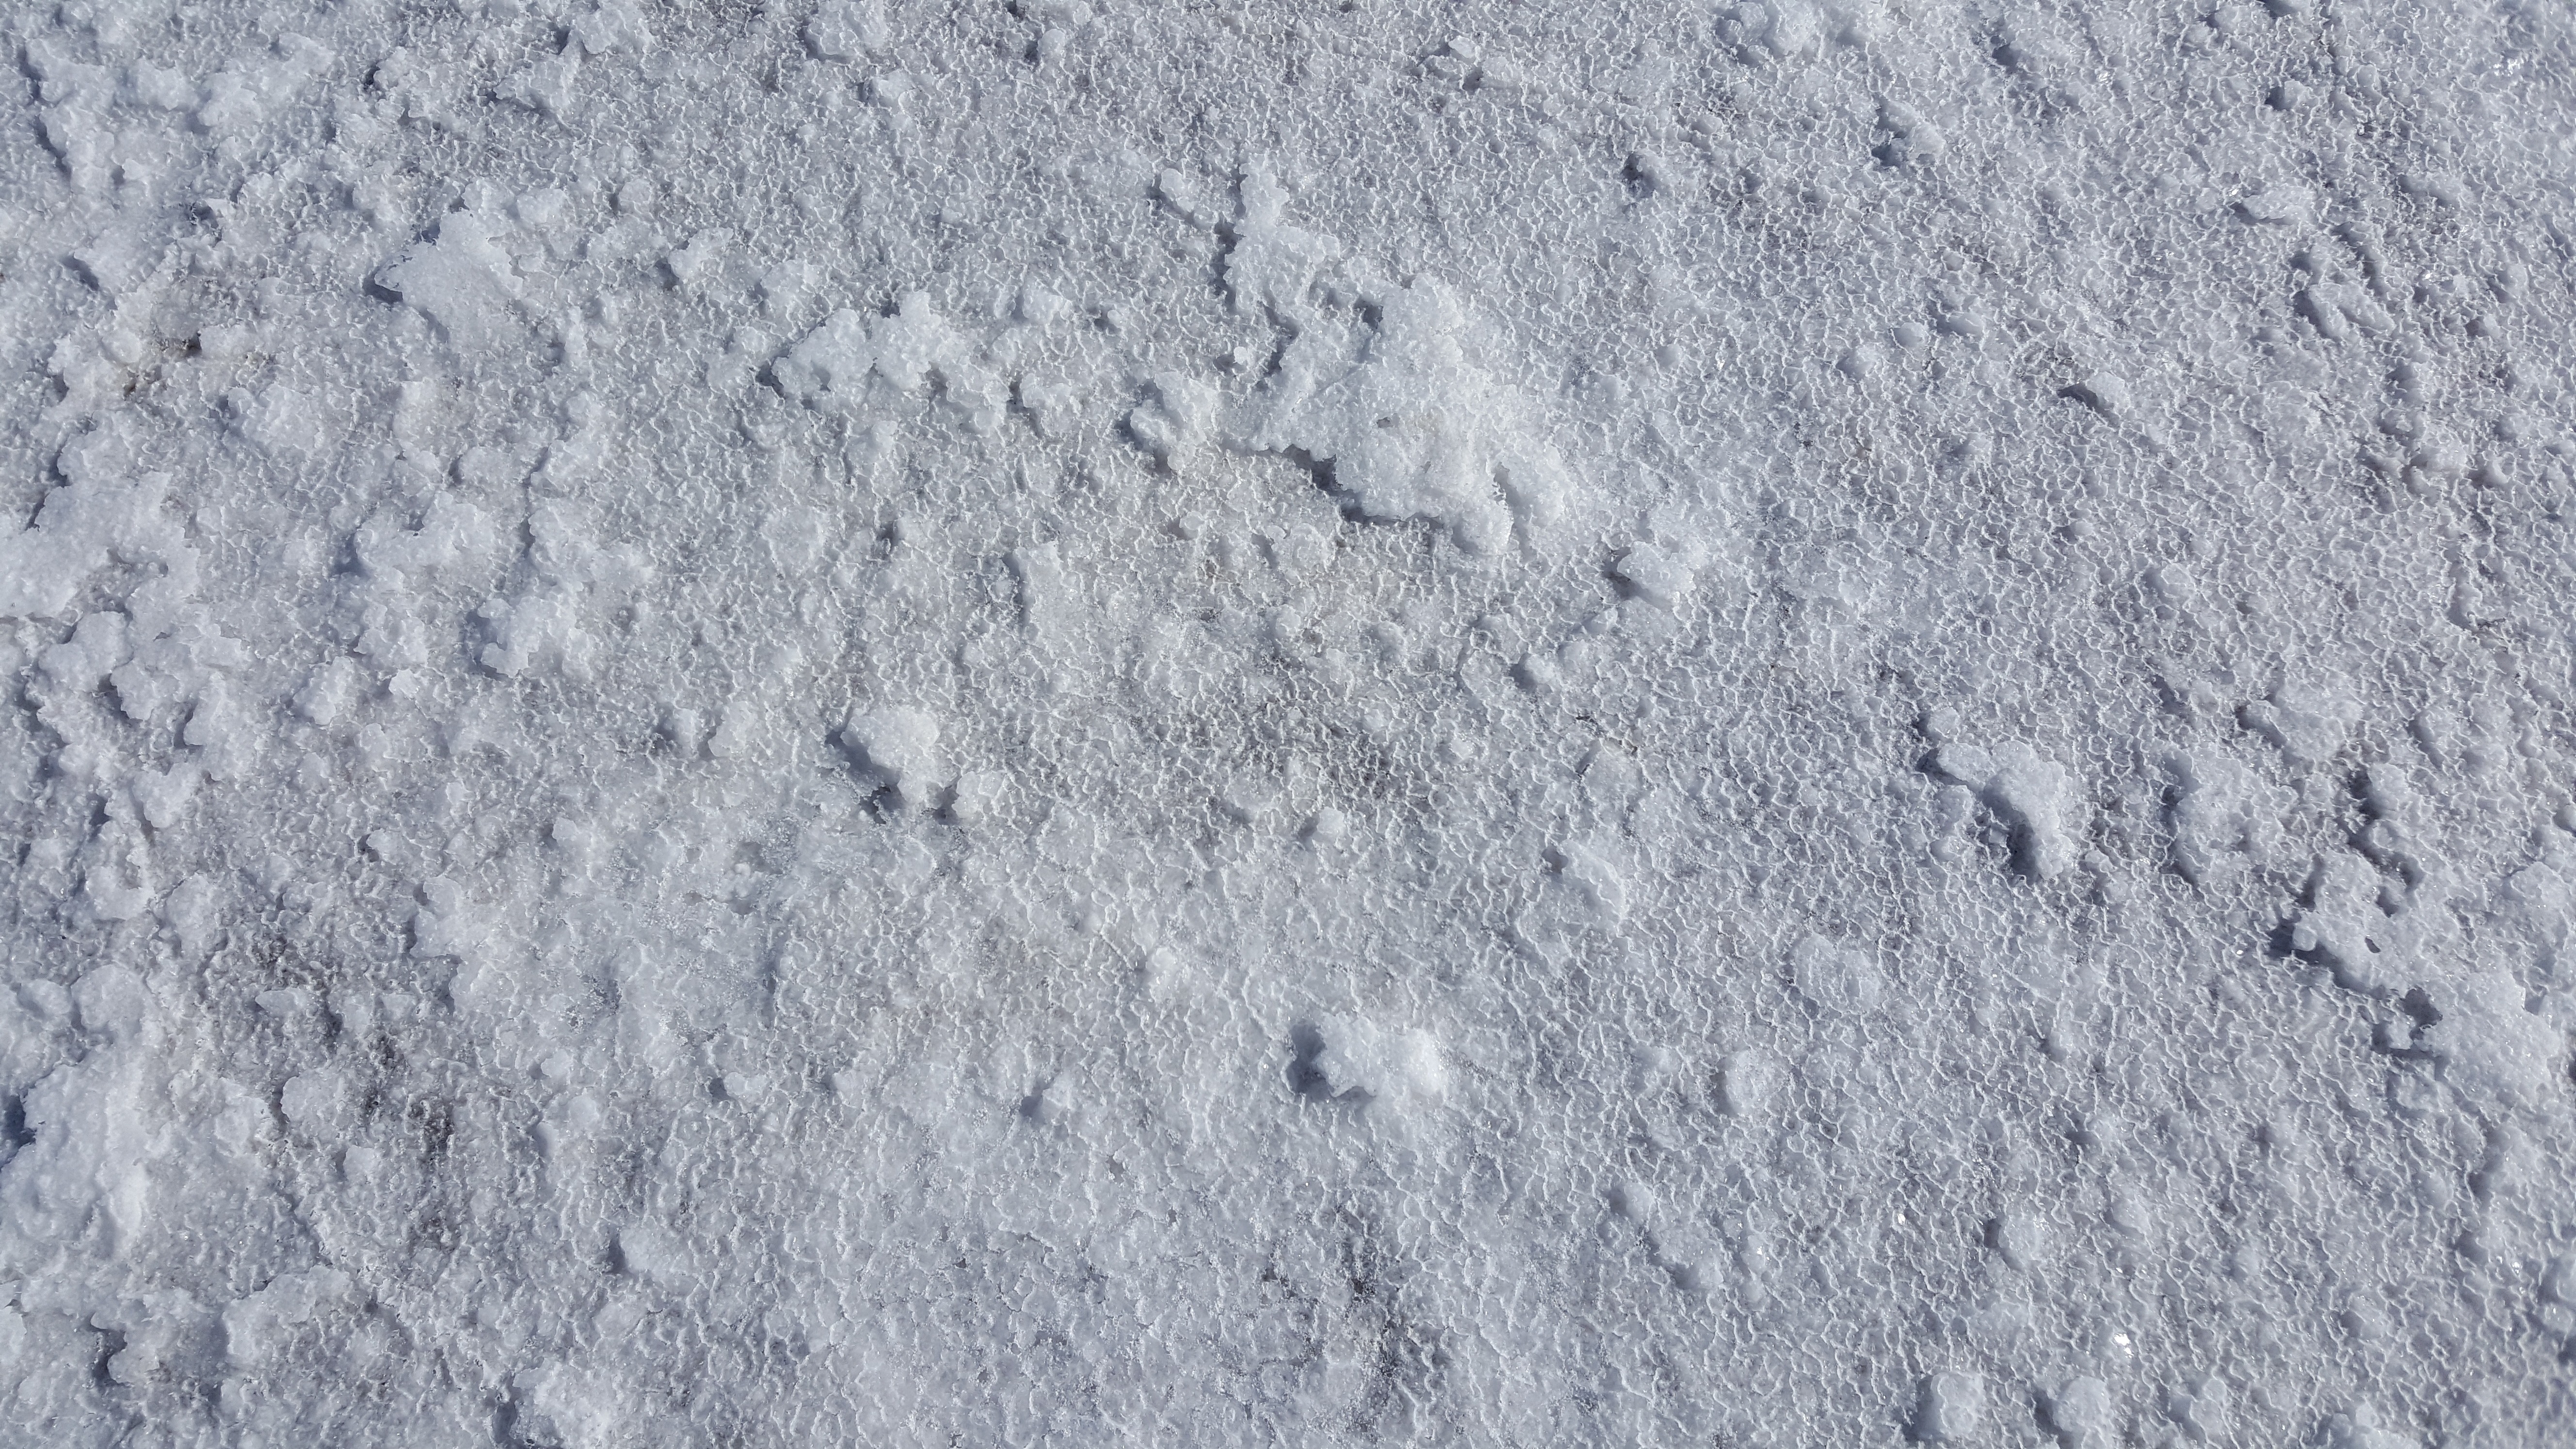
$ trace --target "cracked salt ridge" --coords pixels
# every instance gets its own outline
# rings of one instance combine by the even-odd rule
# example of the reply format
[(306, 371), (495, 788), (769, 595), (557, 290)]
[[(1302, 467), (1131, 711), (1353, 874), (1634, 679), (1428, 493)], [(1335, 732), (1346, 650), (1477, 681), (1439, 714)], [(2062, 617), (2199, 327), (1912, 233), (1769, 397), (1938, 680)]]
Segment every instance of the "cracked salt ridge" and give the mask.
[[(10, 401), (26, 526), (0, 540), (1, 659), (22, 694), (0, 757), (15, 832), (0, 1372), (52, 1442), (284, 1436), (387, 1405), (371, 1432), (588, 1444), (654, 1434), (1014, 1432), (1051, 1399), (1148, 1435), (1245, 1422), (1381, 1434), (1871, 1437), (2405, 1443), (2550, 1433), (2568, 1312), (2565, 703), (2563, 336), (2550, 192), (2513, 175), (2563, 156), (2567, 38), (2546, 13), (2424, 41), (2305, 5), (2000, 21), (1790, 3), (1639, 22), (1572, 43), (1301, 28), (1299, 68), (1353, 100), (1289, 139), (1317, 155), (1299, 215), (1266, 162), (1149, 158), (1104, 118), (1045, 178), (1198, 233), (1223, 303), (1193, 312), (1188, 271), (1006, 282), (990, 312), (944, 281), (832, 329), (831, 297), (895, 295), (892, 240), (974, 236), (978, 183), (937, 156), (975, 88), (1171, 53), (1166, 19), (1214, 57), (1263, 21), (1050, 2), (922, 27), (914, 11), (835, 3), (709, 36), (691, 12), (497, 2), (388, 54), (374, 15), (178, 50), (152, 14), (112, 4), (29, 22), (38, 124), (9, 134), (43, 208), (0, 214), (1, 279), (56, 390)], [(728, 94), (727, 140), (762, 136), (761, 94), (805, 87), (772, 130), (863, 118), (878, 153), (949, 184), (938, 213), (782, 252), (791, 217), (604, 152), (495, 182), (593, 119)], [(1593, 186), (1613, 221), (1540, 213), (1576, 267), (1492, 250), (1519, 173), (1438, 200), (1471, 218), (1424, 247), (1342, 182), (1406, 177), (1440, 125), (1465, 168), (1496, 138), (1552, 206)], [(1532, 320), (1623, 267), (1621, 247), (1681, 260), (1580, 327)], [(1865, 313), (1819, 351), (1808, 311), (1729, 279), (1750, 264)], [(2397, 94), (2405, 134), (2354, 169), (2343, 132)], [(657, 1322), (711, 1335), (675, 1406)], [(1901, 43), (1939, 80), (1891, 96), (1862, 61)], [(1972, 175), (1995, 221), (1903, 207)], [(1963, 665), (1904, 617), (1979, 623)], [(1800, 472), (1844, 428), (1874, 465)], [(763, 81), (707, 64), (727, 43), (769, 48)], [(1351, 167), (1338, 124), (1406, 149)], [(959, 1331), (875, 1311), (931, 1301)], [(2399, 1320), (2443, 1351), (2392, 1355)]]

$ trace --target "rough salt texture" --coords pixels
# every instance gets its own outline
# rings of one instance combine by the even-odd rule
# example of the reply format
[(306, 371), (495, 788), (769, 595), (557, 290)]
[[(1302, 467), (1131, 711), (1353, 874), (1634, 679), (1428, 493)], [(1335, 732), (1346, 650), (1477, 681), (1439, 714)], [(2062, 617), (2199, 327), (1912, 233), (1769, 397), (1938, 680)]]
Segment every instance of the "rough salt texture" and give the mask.
[(360, 0), (332, 6), (70, 0), (17, 9), (0, 165), (0, 1301), (0, 1441), (53, 1445), (1808, 1444), (2527, 1446), (2576, 1441), (2576, 804), (2575, 26), (2559, 4), (1342, 3)]

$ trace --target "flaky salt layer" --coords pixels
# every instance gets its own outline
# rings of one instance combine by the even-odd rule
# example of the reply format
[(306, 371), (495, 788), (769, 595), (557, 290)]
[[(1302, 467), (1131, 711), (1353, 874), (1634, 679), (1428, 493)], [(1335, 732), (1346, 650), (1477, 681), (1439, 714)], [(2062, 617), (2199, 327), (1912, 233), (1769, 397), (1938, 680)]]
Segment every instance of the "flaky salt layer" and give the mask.
[(5, 17), (16, 73), (0, 175), (0, 1443), (58, 1445), (1728, 1444), (2535, 1446), (2576, 1440), (2576, 956), (2575, 22), (2550, 3), (1598, 4), (448, 0), (48, 0)]

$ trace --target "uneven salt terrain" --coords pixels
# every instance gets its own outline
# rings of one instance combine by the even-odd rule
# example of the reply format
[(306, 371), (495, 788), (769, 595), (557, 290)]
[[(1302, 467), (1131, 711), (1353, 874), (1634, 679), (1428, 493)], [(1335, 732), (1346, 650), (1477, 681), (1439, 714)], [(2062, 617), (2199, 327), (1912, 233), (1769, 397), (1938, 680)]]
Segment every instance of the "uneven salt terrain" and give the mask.
[(49, 1446), (1190, 1444), (2543, 1446), (2576, 1443), (2576, 22), (2559, 3), (1325, 3), (678, 0), (67, 0), (15, 9), (0, 190), (0, 1443)]

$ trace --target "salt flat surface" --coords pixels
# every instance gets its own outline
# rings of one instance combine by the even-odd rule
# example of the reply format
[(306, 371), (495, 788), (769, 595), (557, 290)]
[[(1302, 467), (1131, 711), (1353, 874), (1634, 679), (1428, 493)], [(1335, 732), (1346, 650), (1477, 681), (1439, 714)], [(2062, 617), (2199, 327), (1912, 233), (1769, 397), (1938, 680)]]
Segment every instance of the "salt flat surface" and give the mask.
[(2531, 1446), (2576, 1443), (2576, 803), (2576, 24), (2558, 3), (1667, 4), (361, 0), (331, 6), (69, 0), (15, 9), (0, 192), (0, 1442), (31, 1445), (1265, 1444)]

